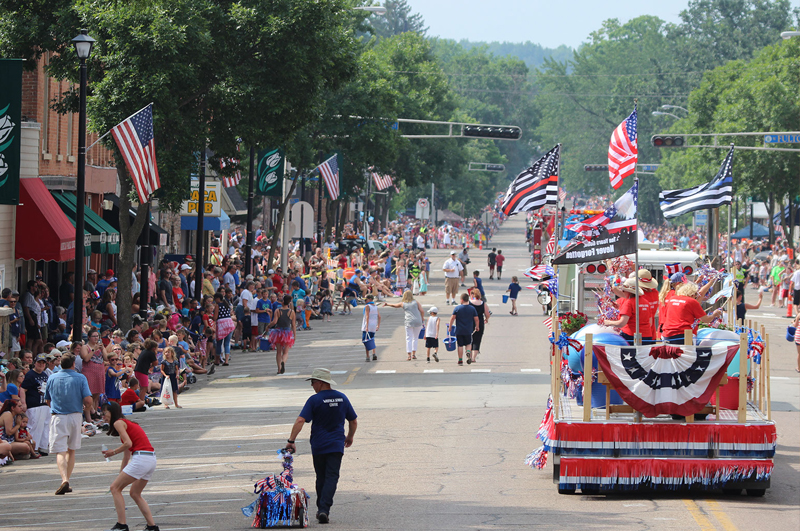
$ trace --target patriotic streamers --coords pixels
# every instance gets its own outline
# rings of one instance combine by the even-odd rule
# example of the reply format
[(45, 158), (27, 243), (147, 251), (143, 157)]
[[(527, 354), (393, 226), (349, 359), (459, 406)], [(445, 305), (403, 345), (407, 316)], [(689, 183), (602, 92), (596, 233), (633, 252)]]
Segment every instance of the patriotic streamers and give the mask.
[(537, 432), (536, 437), (541, 440), (544, 444), (540, 447), (528, 455), (525, 460), (524, 463), (532, 468), (542, 469), (546, 465), (548, 452), (550, 449), (549, 443), (551, 440), (555, 428), (552, 410), (553, 404), (552, 396), (548, 396), (547, 408)]
[(611, 273), (623, 279), (628, 278), (629, 274), (635, 270), (635, 262), (624, 256), (619, 256), (611, 259), (610, 268)]
[(707, 490), (723, 488), (728, 484), (747, 480), (766, 482), (770, 479), (773, 466), (771, 461), (743, 459), (731, 460), (697, 459), (585, 459), (571, 457), (561, 459), (560, 466), (559, 488), (598, 488), (608, 490), (635, 490), (642, 487), (671, 490), (680, 489), (687, 487), (700, 487)]
[(612, 291), (612, 284), (611, 277), (606, 277), (604, 289), (602, 294), (596, 292), (595, 296), (597, 300), (597, 304), (599, 313), (598, 318), (598, 324), (602, 326), (606, 320), (615, 320), (619, 318), (619, 309), (618, 309), (615, 301), (615, 297)]
[(287, 449), (282, 449), (277, 452), (282, 458), (283, 471), (280, 475), (272, 474), (257, 482), (254, 486), (254, 493), (259, 495), (258, 499), (249, 506), (242, 508), (243, 514), (248, 517), (255, 515), (252, 525), (253, 528), (265, 528), (298, 525), (302, 527), (308, 527), (308, 496), (305, 490), (293, 483), (292, 471), (293, 455)]

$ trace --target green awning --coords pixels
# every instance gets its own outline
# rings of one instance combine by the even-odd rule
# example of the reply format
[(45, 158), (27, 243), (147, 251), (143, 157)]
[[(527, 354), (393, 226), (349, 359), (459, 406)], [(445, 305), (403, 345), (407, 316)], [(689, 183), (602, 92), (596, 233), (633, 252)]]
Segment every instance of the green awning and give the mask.
[[(84, 230), (88, 237), (88, 242), (85, 237), (84, 244), (84, 253), (87, 257), (93, 253), (102, 253), (106, 252), (106, 240), (107, 236), (86, 214), (84, 217)], [(59, 192), (51, 192), (54, 198), (70, 221), (76, 227), (76, 205), (72, 203)], [(88, 212), (87, 208), (84, 212)]]
[[(90, 220), (106, 234), (106, 252), (109, 254), (119, 254), (120, 250), (120, 233), (101, 217), (89, 208), (84, 208), (85, 220)], [(77, 203), (76, 195), (70, 192), (62, 192), (62, 196), (75, 207)]]

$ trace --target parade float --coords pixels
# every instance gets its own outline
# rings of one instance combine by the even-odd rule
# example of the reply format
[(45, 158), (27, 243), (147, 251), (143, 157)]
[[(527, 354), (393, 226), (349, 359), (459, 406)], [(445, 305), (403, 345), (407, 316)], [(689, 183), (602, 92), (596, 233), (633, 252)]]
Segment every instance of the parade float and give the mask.
[[(643, 346), (630, 345), (614, 328), (602, 326), (603, 320), (617, 317), (611, 289), (614, 279), (626, 276), (636, 266), (624, 256), (609, 261), (605, 289), (596, 294), (598, 322), (584, 325), (585, 315), (572, 311), (551, 317), (551, 394), (537, 436), (544, 444), (529, 455), (525, 462), (535, 468), (543, 469), (552, 453), (553, 478), (560, 493), (570, 494), (580, 489), (583, 494), (648, 489), (719, 489), (727, 493), (740, 493), (744, 488), (749, 496), (762, 496), (769, 487), (777, 436), (770, 409), (769, 338), (762, 326), (752, 322), (729, 329), (716, 321), (711, 327), (687, 330), (683, 346), (658, 344)], [(697, 283), (717, 282), (727, 287), (730, 276), (704, 264), (697, 273)], [(557, 294), (558, 275), (556, 266), (548, 288)]]

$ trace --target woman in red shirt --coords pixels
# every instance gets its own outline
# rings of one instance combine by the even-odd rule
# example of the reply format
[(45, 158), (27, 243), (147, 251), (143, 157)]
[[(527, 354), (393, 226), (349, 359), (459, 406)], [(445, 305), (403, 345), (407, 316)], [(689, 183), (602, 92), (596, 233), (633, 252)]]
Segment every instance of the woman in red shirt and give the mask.
[(122, 444), (118, 448), (103, 451), (103, 456), (107, 458), (120, 453), (124, 453), (120, 473), (110, 487), (117, 514), (117, 523), (110, 530), (115, 531), (129, 531), (126, 523), (125, 504), (122, 492), (126, 486), (131, 485), (129, 494), (139, 508), (147, 524), (144, 531), (158, 531), (147, 503), (142, 496), (142, 492), (156, 468), (156, 456), (154, 450), (141, 426), (124, 418), (122, 414), (120, 405), (114, 402), (110, 402), (103, 407), (104, 420), (110, 425), (108, 436), (119, 436)]
[(722, 310), (718, 309), (708, 316), (695, 297), (698, 295), (698, 286), (692, 282), (686, 282), (677, 289), (675, 296), (667, 300), (665, 305), (666, 313), (663, 317), (662, 336), (667, 343), (680, 345), (684, 344), (684, 330), (693, 330), (694, 324), (697, 320), (703, 323), (709, 323), (721, 315)]
[(621, 327), (620, 335), (632, 344), (635, 338), (637, 317), (639, 321), (639, 332), (642, 337), (642, 341), (652, 342), (652, 331), (650, 327), (646, 305), (642, 304), (644, 292), (639, 287), (640, 305), (637, 309), (636, 302), (636, 278), (628, 278), (619, 289), (623, 292), (623, 298), (618, 299), (617, 303), (620, 313), (619, 319), (615, 320), (605, 320), (604, 326)]

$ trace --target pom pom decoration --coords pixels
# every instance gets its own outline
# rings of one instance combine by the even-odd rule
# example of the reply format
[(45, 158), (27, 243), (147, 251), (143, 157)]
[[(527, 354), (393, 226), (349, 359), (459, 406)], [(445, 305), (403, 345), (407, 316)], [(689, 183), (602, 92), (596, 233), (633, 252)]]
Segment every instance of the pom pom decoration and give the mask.
[(303, 489), (293, 483), (292, 471), (293, 455), (287, 449), (282, 449), (277, 452), (282, 457), (283, 472), (278, 475), (272, 474), (257, 482), (254, 486), (254, 493), (259, 495), (258, 499), (249, 506), (242, 508), (243, 514), (248, 517), (255, 514), (251, 528), (268, 528), (280, 526), (308, 526), (308, 501), (309, 497)]
[(612, 274), (622, 278), (623, 279), (627, 278), (635, 269), (635, 262), (624, 256), (619, 256), (610, 260), (610, 270)]

